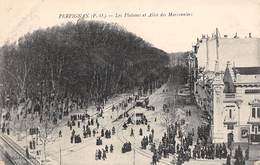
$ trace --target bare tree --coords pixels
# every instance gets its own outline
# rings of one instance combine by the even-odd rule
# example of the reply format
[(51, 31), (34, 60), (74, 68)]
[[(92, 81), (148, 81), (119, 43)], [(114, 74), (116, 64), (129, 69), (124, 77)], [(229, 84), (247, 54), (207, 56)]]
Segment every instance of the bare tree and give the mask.
[(57, 136), (55, 136), (55, 134), (58, 129), (60, 125), (60, 122), (57, 121), (57, 123), (54, 122), (55, 119), (52, 119), (48, 117), (47, 112), (46, 115), (40, 119), (41, 120), (38, 125), (39, 130), (38, 134), (38, 138), (42, 144), (43, 146), (44, 161), (47, 161), (47, 152), (46, 147), (49, 142), (52, 142), (56, 140)]

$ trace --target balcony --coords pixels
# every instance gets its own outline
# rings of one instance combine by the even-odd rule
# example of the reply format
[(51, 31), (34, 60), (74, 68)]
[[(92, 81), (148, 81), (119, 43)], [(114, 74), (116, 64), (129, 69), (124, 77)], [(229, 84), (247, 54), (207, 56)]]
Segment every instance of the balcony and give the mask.
[(242, 99), (242, 95), (237, 93), (225, 93), (224, 98), (224, 102), (242, 102), (243, 100)]
[(230, 119), (228, 116), (225, 116), (224, 120), (224, 124), (236, 124), (237, 122), (237, 118), (234, 116), (233, 115)]
[(253, 118), (251, 114), (248, 120), (248, 124), (260, 124), (260, 118), (256, 116), (254, 117)]
[(225, 98), (229, 99), (227, 98), (232, 98), (235, 99), (233, 98), (240, 99), (242, 98), (242, 94), (238, 93), (225, 93)]

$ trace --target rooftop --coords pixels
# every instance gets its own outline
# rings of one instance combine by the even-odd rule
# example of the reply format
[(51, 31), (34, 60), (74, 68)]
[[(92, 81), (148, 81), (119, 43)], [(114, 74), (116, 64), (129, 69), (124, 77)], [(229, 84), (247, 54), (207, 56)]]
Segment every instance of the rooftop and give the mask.
[(260, 74), (260, 67), (234, 67), (233, 69), (234, 73), (238, 74), (236, 73), (243, 75), (253, 75)]
[[(260, 38), (219, 38), (219, 45), (218, 49), (219, 61), (219, 71), (225, 71), (226, 61), (230, 61), (231, 65), (234, 66), (241, 66), (245, 67), (260, 66), (260, 48), (259, 50), (260, 42)], [(198, 59), (198, 66), (201, 67), (205, 67), (205, 69), (208, 65), (208, 70), (213, 71), (215, 70), (215, 66), (217, 57), (216, 52), (216, 40), (214, 39), (210, 39), (207, 43), (205, 39), (201, 44), (200, 42), (198, 52), (196, 55)]]

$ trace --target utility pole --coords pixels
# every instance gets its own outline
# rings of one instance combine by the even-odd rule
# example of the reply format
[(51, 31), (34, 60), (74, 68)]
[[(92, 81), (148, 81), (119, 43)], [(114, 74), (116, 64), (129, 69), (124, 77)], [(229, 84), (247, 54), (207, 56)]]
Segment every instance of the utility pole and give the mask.
[(208, 36), (206, 39), (206, 71), (208, 71), (209, 67), (209, 55), (208, 42)]
[(62, 164), (61, 161), (62, 163), (61, 158), (61, 146), (60, 149), (60, 165)]
[(216, 60), (215, 69), (215, 73), (218, 72), (219, 72), (219, 50), (218, 52), (219, 44), (219, 32), (217, 27), (216, 30)]
[(2, 116), (2, 105), (0, 108), (0, 127), (1, 129)]
[[(1, 99), (0, 97), (1, 102), (0, 107), (0, 129), (3, 127), (1, 127), (2, 119), (2, 114), (3, 108), (3, 104), (2, 99), (3, 101), (2, 96), (2, 86), (4, 85), (0, 84), (0, 95)], [(0, 132), (1, 132), (2, 131), (0, 131)]]
[[(135, 135), (134, 133), (134, 138), (133, 151), (133, 165), (135, 165)], [(134, 119), (135, 117), (134, 122), (134, 131), (135, 133), (136, 119), (136, 109), (134, 109)]]

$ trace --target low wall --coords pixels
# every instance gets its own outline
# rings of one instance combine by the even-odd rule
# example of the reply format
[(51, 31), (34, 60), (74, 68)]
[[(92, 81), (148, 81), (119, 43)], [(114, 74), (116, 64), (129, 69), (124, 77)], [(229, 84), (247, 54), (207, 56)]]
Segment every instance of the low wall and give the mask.
[(1, 134), (0, 136), (0, 143), (1, 153), (8, 159), (9, 163), (9, 164), (14, 165), (40, 165), (40, 163), (34, 163), (30, 160), (25, 157), (25, 153), (21, 153), (21, 151), (18, 151), (15, 147), (15, 146), (11, 144), (11, 142), (6, 140)]

